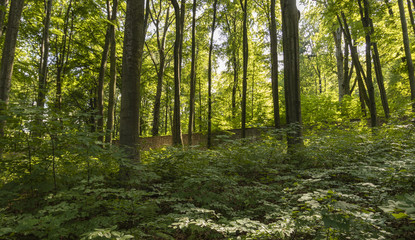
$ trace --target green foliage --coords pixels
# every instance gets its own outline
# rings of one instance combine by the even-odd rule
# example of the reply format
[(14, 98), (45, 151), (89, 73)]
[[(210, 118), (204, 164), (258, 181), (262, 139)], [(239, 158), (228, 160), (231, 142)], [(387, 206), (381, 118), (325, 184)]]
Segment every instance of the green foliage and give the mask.
[[(35, 121), (43, 115), (35, 109), (11, 106), (8, 124), (15, 124), (14, 131), (8, 131), (2, 165), (0, 196), (0, 239), (348, 239), (410, 239), (414, 237), (414, 204), (415, 142), (413, 124), (403, 122), (391, 123), (373, 131), (359, 123), (350, 123), (324, 130), (320, 130), (304, 136), (305, 147), (288, 154), (283, 137), (288, 129), (273, 130), (263, 136), (261, 140), (248, 139), (232, 141), (228, 140), (214, 150), (166, 148), (142, 153), (140, 163), (124, 159), (115, 147), (96, 145), (97, 135), (88, 133), (89, 125), (74, 130), (77, 120), (72, 121), (70, 116), (46, 114), (41, 123)], [(117, 177), (120, 163), (130, 169), (130, 180), (121, 184)]]

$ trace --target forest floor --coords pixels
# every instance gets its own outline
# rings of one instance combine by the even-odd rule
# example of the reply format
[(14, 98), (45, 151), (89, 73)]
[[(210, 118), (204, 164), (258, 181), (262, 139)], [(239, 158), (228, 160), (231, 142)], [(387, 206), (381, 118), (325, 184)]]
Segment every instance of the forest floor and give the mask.
[[(166, 148), (142, 153), (141, 164), (124, 160), (116, 150), (97, 150), (82, 158), (78, 155), (72, 155), (69, 148), (59, 158), (55, 183), (51, 174), (51, 165), (34, 165), (30, 173), (16, 170), (19, 162), (13, 162), (14, 168), (4, 172), (14, 181), (4, 181), (0, 188), (0, 239), (262, 239), (415, 239), (415, 127), (411, 124), (390, 124), (373, 131), (354, 122), (348, 128), (324, 130), (304, 137), (305, 146), (292, 154), (287, 154), (285, 142), (280, 140), (282, 133), (270, 133), (260, 141), (240, 140), (231, 140), (212, 150)], [(130, 169), (128, 184), (118, 182), (117, 172), (120, 161)], [(65, 163), (64, 159), (72, 159), (77, 156), (77, 166)]]

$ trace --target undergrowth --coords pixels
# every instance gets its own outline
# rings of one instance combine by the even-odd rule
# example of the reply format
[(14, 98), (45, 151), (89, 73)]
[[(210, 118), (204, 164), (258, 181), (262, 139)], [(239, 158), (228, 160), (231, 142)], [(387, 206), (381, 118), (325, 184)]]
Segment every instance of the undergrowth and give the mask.
[[(294, 154), (287, 154), (281, 131), (270, 132), (258, 141), (247, 140), (229, 141), (213, 150), (184, 149), (168, 148), (142, 153), (140, 164), (123, 160), (115, 148), (77, 151), (76, 141), (63, 145), (57, 158), (55, 181), (51, 173), (52, 165), (34, 159), (31, 172), (23, 169), (29, 158), (26, 153), (11, 153), (3, 155), (2, 164), (0, 199), (0, 239), (415, 239), (415, 144), (414, 127), (410, 124), (391, 124), (375, 130), (354, 126), (322, 131), (304, 138), (305, 146)], [(118, 182), (116, 165), (121, 161), (131, 169), (130, 180), (127, 185)], [(50, 159), (50, 155), (43, 153), (45, 159)]]

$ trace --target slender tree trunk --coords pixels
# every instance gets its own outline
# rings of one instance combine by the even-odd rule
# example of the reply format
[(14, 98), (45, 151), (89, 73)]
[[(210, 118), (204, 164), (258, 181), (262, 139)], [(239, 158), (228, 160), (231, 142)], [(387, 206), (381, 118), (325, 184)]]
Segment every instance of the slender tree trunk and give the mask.
[(281, 0), (282, 25), (283, 35), (284, 72), (284, 83), (286, 107), (286, 116), (287, 124), (294, 125), (292, 131), (287, 132), (288, 147), (292, 150), (294, 146), (303, 144), (302, 137), (302, 127), (300, 91), (300, 79), (299, 56), (299, 35), (298, 31), (299, 19), (299, 12), (297, 9), (295, 0)]
[[(122, 87), (121, 90), (121, 108), (120, 131), (120, 144), (124, 149), (127, 155), (130, 159), (139, 158), (139, 151), (138, 147), (139, 141), (139, 121), (140, 99), (140, 84), (139, 79), (141, 69), (144, 41), (144, 37), (143, 36), (145, 27), (144, 24), (144, 0), (127, 0), (127, 6), (124, 37), (123, 62)], [(128, 172), (125, 166), (121, 166), (120, 174), (121, 179), (128, 179)]]
[(377, 127), (377, 115), (376, 108), (375, 95), (372, 77), (372, 68), (371, 45), (371, 34), (372, 30), (370, 27), (370, 23), (371, 21), (369, 13), (370, 8), (368, 0), (363, 0), (364, 6), (362, 7), (361, 0), (358, 0), (362, 24), (365, 29), (366, 33), (365, 40), (366, 38), (366, 84), (369, 97), (369, 109), (371, 117), (371, 127)]
[(72, 8), (72, 0), (70, 0), (68, 4), (68, 5), (65, 17), (64, 26), (64, 33), (62, 37), (62, 47), (58, 49), (58, 39), (56, 43), (58, 51), (56, 53), (56, 58), (57, 64), (56, 69), (57, 67), (56, 80), (56, 100), (55, 104), (57, 109), (61, 111), (62, 97), (62, 74), (64, 69), (65, 59), (66, 59), (68, 55), (67, 50), (67, 42), (68, 36), (69, 22), (70, 12)]
[(241, 115), (242, 123), (242, 138), (246, 138), (246, 114), (247, 92), (247, 75), (249, 56), (248, 41), (247, 16), (248, 12), (247, 11), (247, 0), (244, 1), (244, 3), (240, 0), (241, 7), (243, 12), (243, 81), (242, 86), (243, 84), (242, 101), (242, 117)]
[(180, 96), (181, 72), (182, 46), (183, 36), (184, 18), (185, 4), (185, 0), (181, 0), (181, 7), (176, 0), (171, 0), (172, 3), (175, 10), (176, 22), (176, 37), (174, 47), (174, 111), (172, 133), (173, 141), (173, 145), (178, 146), (182, 146), (183, 144), (181, 130)]
[(274, 124), (275, 129), (280, 127), (279, 99), (278, 88), (278, 44), (276, 20), (275, 7), (275, 0), (271, 0), (270, 13), (271, 11), (270, 27), (271, 49), (271, 72), (272, 90), (273, 102)]
[(156, 60), (152, 58), (156, 68), (157, 72), (157, 78), (158, 76), (156, 95), (155, 102), (153, 110), (152, 136), (159, 136), (160, 114), (162, 89), (164, 77), (164, 73), (166, 65), (166, 60), (165, 47), (166, 37), (169, 25), (169, 19), (170, 13), (168, 8), (167, 12), (164, 25), (162, 36), (160, 38), (159, 28), (159, 24), (160, 20), (157, 15), (156, 19), (151, 15), (156, 27), (157, 42), (159, 57), (159, 61), (157, 65)]
[(1, 39), (3, 35), (4, 25), (4, 20), (6, 15), (6, 11), (9, 0), (0, 0), (0, 8), (1, 6), (0, 13), (0, 39)]
[[(107, 29), (105, 37), (105, 41), (102, 54), (100, 68), (99, 70), (97, 96), (97, 105), (98, 110), (97, 115), (97, 130), (99, 134), (100, 132), (99, 141), (103, 142), (104, 140), (103, 130), (104, 126), (104, 82), (105, 78), (106, 66), (108, 61), (108, 57), (110, 49), (111, 39), (111, 23), (107, 23)], [(110, 22), (111, 18), (111, 14), (110, 11), (108, 11), (108, 16), (107, 18)], [(109, 4), (109, 0), (107, 0), (107, 9), (109, 10), (110, 9)]]
[(118, 4), (118, 0), (113, 0), (112, 13), (110, 29), (110, 46), (111, 44), (110, 53), (110, 74), (109, 91), (108, 108), (107, 117), (106, 134), (105, 141), (108, 143), (112, 143), (114, 127), (115, 104), (116, 100), (116, 83), (117, 79), (116, 62), (116, 47), (115, 28), (114, 24), (116, 24), (117, 18)]
[(212, 87), (212, 59), (213, 45), (216, 20), (217, 4), (217, 0), (214, 1), (213, 10), (212, 29), (211, 34), (210, 45), (209, 49), (208, 76), (208, 132), (207, 147), (211, 149), (212, 143), (212, 134), (211, 130), (212, 114), (212, 93), (211, 95)]
[(350, 84), (351, 78), (353, 74), (353, 62), (352, 60), (352, 64), (349, 69), (349, 46), (347, 40), (347, 38), (345, 34), (343, 34), (344, 38), (344, 68), (343, 66), (344, 72), (344, 83), (343, 81), (345, 93), (344, 95), (348, 95), (350, 96), (352, 91), (354, 91), (350, 88)]
[(415, 112), (415, 82), (414, 67), (413, 65), (411, 53), (409, 40), (406, 20), (404, 7), (403, 2), (403, 0), (398, 0), (399, 9), (402, 28), (403, 41), (404, 45), (405, 53), (407, 64), (409, 79), (411, 94), (412, 107), (412, 111)]
[[(11, 85), (11, 81), (13, 70), (13, 66), (15, 55), (16, 46), (18, 33), (20, 24), (20, 20), (23, 9), (24, 4), (24, 0), (12, 0), (9, 12), (9, 16), (7, 26), (7, 30), (2, 54), (2, 58), (0, 68), (0, 114), (5, 114), (4, 112), (7, 108), (9, 100), (9, 96)], [(0, 137), (4, 137), (5, 120), (0, 119)], [(2, 151), (3, 146), (0, 146), (0, 154)]]
[(49, 31), (51, 15), (52, 7), (52, 0), (48, 0), (45, 4), (45, 11), (44, 26), (42, 39), (40, 52), (41, 54), (40, 58), (39, 73), (39, 80), (38, 93), (37, 106), (43, 108), (45, 103), (45, 98), (47, 90), (46, 86), (47, 84), (47, 70), (48, 66), (49, 46)]
[(363, 68), (360, 62), (357, 47), (353, 45), (353, 43), (349, 29), (346, 19), (346, 18), (343, 12), (341, 12), (343, 23), (339, 16), (337, 16), (338, 21), (341, 26), (344, 35), (345, 35), (347, 43), (348, 43), (351, 53), (353, 64), (356, 70), (356, 75), (358, 83), (359, 89), (360, 99), (362, 104), (366, 103), (369, 107), (370, 106), (370, 102), (363, 80), (367, 78), (366, 77), (364, 73)]
[(193, 0), (193, 6), (192, 27), (192, 42), (191, 65), (190, 86), (190, 95), (189, 104), (190, 110), (189, 115), (188, 136), (188, 143), (190, 147), (192, 144), (192, 140), (193, 128), (195, 117), (195, 96), (196, 74), (196, 70), (195, 72), (196, 64), (196, 9), (197, 5), (196, 4), (196, 0)]
[(410, 0), (407, 0), (408, 11), (410, 19), (410, 22), (414, 33), (415, 35), (415, 22), (412, 9)]
[(339, 102), (341, 102), (343, 98), (346, 93), (346, 87), (349, 88), (349, 86), (346, 86), (345, 81), (344, 61), (345, 61), (342, 49), (342, 33), (340, 28), (337, 29), (337, 30), (333, 32), (333, 34), (335, 45), (336, 50), (337, 70), (338, 83), (339, 91)]

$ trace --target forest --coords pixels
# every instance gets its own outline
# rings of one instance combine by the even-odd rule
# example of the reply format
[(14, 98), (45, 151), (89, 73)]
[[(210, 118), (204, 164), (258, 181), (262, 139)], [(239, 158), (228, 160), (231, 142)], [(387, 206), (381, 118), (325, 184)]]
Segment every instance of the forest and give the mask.
[[(0, 240), (72, 239), (328, 239), (415, 239), (415, 73), (412, 55), (415, 51), (415, 0), (94, 0), (0, 0)], [(168, 145), (143, 147), (146, 140), (168, 138)]]

